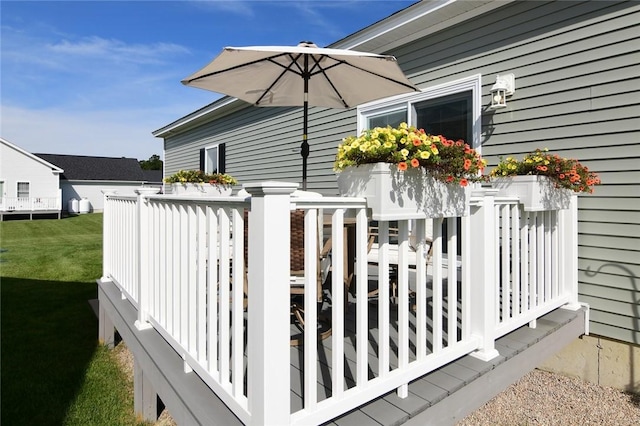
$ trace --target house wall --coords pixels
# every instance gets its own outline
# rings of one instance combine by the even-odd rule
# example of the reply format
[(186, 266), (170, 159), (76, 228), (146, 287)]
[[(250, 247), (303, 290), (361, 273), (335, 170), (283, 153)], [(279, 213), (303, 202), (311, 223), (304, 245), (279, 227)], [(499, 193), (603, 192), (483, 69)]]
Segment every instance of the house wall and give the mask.
[[(164, 147), (165, 151), (164, 175), (168, 176), (181, 169), (196, 169), (200, 166), (198, 153), (200, 148), (218, 143), (226, 143), (226, 171), (238, 179), (240, 183), (268, 180), (279, 180), (301, 183), (302, 169), (302, 162), (299, 149), (302, 139), (302, 110), (298, 108), (260, 108), (250, 106), (232, 115), (229, 115), (197, 128), (190, 132), (166, 139)], [(331, 166), (334, 159), (337, 145), (344, 136), (356, 133), (356, 109), (342, 110), (310, 107), (309, 112), (309, 128), (308, 141), (310, 145), (310, 155), (308, 159), (308, 189), (327, 194), (337, 194), (337, 184)]]
[(142, 184), (133, 184), (129, 182), (99, 181), (70, 181), (64, 180), (61, 182), (62, 196), (62, 210), (68, 211), (70, 199), (81, 200), (83, 197), (89, 200), (91, 207), (91, 212), (99, 212), (104, 210), (104, 193), (101, 191), (115, 191), (119, 194), (128, 194), (135, 195), (135, 189), (139, 188)]
[(17, 181), (29, 182), (30, 197), (52, 198), (58, 196), (59, 180), (59, 175), (52, 172), (51, 167), (46, 165), (3, 143), (0, 143), (0, 180), (4, 180), (4, 194), (0, 195), (4, 197), (17, 197)]
[(483, 153), (494, 166), (500, 155), (521, 155), (536, 148), (546, 147), (563, 156), (576, 158), (600, 174), (603, 184), (596, 188), (595, 194), (579, 197), (579, 299), (591, 305), (591, 333), (631, 343), (640, 343), (640, 280), (640, 214), (640, 120), (638, 116), (640, 88), (640, 54), (640, 5), (636, 3), (590, 2), (515, 2), (466, 24), (442, 32), (394, 52), (412, 80), (422, 87), (476, 72), (482, 73), (486, 107), (490, 102), (488, 93), (497, 73), (513, 72), (516, 77), (516, 93), (508, 99), (508, 108), (495, 111), (487, 109), (483, 115)]
[[(640, 247), (638, 243), (640, 236), (640, 120), (638, 116), (640, 93), (640, 4), (633, 2), (593, 1), (553, 2), (511, 2), (499, 9), (384, 53), (394, 54), (404, 71), (419, 87), (424, 88), (480, 73), (483, 87), (482, 153), (494, 166), (501, 155), (521, 155), (534, 149), (546, 147), (563, 156), (576, 158), (599, 174), (603, 183), (594, 194), (581, 196), (579, 203), (579, 298), (591, 305), (591, 333), (628, 343), (640, 344)], [(301, 109), (260, 108), (250, 107), (188, 132), (165, 140), (165, 174), (174, 173), (178, 168), (198, 168), (198, 149), (214, 141), (227, 143), (227, 171), (243, 182), (273, 179), (300, 182), (300, 156), (295, 150), (300, 145)], [(331, 167), (339, 140), (356, 131), (356, 111), (311, 108), (309, 126), (309, 190), (335, 195), (337, 188)], [(501, 110), (489, 110), (489, 90), (499, 73), (514, 72), (516, 79), (516, 93), (508, 99), (508, 108)]]
[(583, 336), (575, 340), (563, 349), (550, 357), (537, 367), (540, 369), (563, 374), (573, 377), (578, 377), (601, 386), (611, 387), (634, 393), (640, 394), (640, 372), (637, 367), (640, 363), (640, 346), (628, 343), (593, 335), (595, 336)]

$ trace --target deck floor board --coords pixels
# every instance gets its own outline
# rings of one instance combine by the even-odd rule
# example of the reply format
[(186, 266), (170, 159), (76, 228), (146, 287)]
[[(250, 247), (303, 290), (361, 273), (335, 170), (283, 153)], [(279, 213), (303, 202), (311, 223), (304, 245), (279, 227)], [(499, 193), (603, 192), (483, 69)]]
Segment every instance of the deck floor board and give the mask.
[[(505, 376), (514, 377), (523, 375), (538, 365), (512, 359), (522, 353), (525, 360), (536, 359), (528, 349), (535, 345), (546, 353), (552, 351), (547, 342), (556, 346), (567, 344), (584, 329), (577, 320), (584, 320), (584, 311), (556, 309), (537, 320), (537, 329), (524, 326), (498, 339), (495, 345), (501, 356), (487, 362), (467, 355), (409, 383), (407, 398), (401, 399), (394, 390), (326, 423), (337, 425), (396, 425), (426, 417), (426, 424), (432, 421), (434, 416), (452, 416), (448, 401), (455, 401), (456, 406), (478, 404), (501, 391), (495, 384), (505, 385)], [(205, 396), (202, 389), (209, 389), (196, 374), (184, 374), (182, 360), (155, 330), (138, 331), (134, 325), (136, 317), (135, 308), (125, 300), (112, 282), (99, 282), (99, 296), (134, 356), (141, 357), (143, 364), (163, 366), (157, 373), (151, 370), (152, 378), (161, 384), (155, 386), (160, 398), (164, 392), (169, 392), (165, 402), (170, 412), (184, 413), (183, 418), (193, 418), (196, 423), (209, 424), (211, 418), (226, 418), (230, 424), (239, 421), (213, 392)], [(318, 343), (317, 386), (318, 396), (321, 401), (331, 394), (332, 351), (331, 344), (333, 336)], [(291, 391), (290, 396), (292, 412), (300, 410), (303, 404), (303, 373), (304, 367), (302, 347), (291, 347)], [(346, 330), (344, 338), (345, 351), (344, 364), (345, 373), (344, 390), (354, 387), (355, 363), (355, 344), (352, 333)], [(377, 335), (376, 321), (370, 322), (369, 345), (369, 377), (377, 373)], [(390, 355), (392, 371), (397, 365), (397, 355), (392, 348)], [(355, 327), (352, 314), (347, 316), (345, 330)], [(397, 334), (394, 324), (390, 338), (395, 348)], [(206, 407), (192, 407), (188, 405), (207, 400)], [(153, 340), (153, 350), (144, 347), (143, 342)], [(371, 302), (371, 309), (377, 311), (377, 305)], [(443, 424), (454, 424), (445, 420)], [(369, 316), (377, 317), (377, 312)], [(172, 408), (171, 403), (179, 405)]]

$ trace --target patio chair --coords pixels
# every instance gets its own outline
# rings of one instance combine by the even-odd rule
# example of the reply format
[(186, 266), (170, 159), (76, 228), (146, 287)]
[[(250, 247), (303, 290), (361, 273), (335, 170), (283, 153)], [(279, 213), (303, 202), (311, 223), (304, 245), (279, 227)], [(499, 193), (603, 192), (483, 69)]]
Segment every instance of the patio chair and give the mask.
[[(372, 224), (369, 228), (369, 235), (367, 249), (367, 263), (370, 265), (378, 266), (377, 252), (378, 246), (378, 228), (377, 224)], [(397, 294), (398, 288), (397, 284), (398, 268), (397, 263), (390, 263), (390, 288), (391, 286), (390, 296), (391, 300), (395, 303), (397, 299)], [(398, 227), (389, 226), (389, 243), (398, 245)], [(433, 253), (433, 241), (428, 236), (426, 242), (428, 246), (427, 255), (425, 261), (427, 265), (431, 262), (431, 258)], [(409, 248), (415, 253), (417, 245), (417, 240), (415, 235), (409, 234)], [(377, 287), (368, 293), (368, 298), (377, 298), (379, 294), (379, 288)], [(420, 260), (416, 258), (416, 263)], [(432, 232), (427, 233), (432, 235)]]
[[(290, 341), (292, 347), (301, 344), (303, 340), (302, 332), (305, 327), (305, 316), (303, 299), (304, 293), (304, 283), (299, 279), (304, 277), (305, 250), (304, 245), (304, 211), (300, 210), (291, 211), (291, 244), (290, 248), (291, 254), (290, 269), (292, 278), (291, 283), (291, 312), (293, 325), (299, 329), (300, 333), (293, 335)], [(324, 300), (323, 287), (329, 275), (328, 259), (332, 241), (328, 239), (320, 248), (320, 237), (317, 245), (318, 253), (316, 257), (317, 273), (317, 288), (316, 295), (318, 306), (318, 320), (319, 326), (318, 339), (323, 340), (331, 335), (331, 327), (329, 318), (322, 314), (321, 310)]]
[[(304, 273), (304, 218), (305, 212), (301, 210), (293, 210), (291, 214), (291, 239), (290, 248), (291, 256), (290, 265), (291, 309), (292, 327), (300, 332), (292, 334), (290, 341), (291, 346), (300, 345), (303, 341), (303, 333), (305, 325), (304, 312), (304, 287), (303, 283)], [(328, 261), (331, 248), (331, 239), (322, 244), (322, 237), (320, 231), (318, 237), (317, 276), (317, 290), (316, 294), (319, 311), (323, 303), (323, 286), (329, 275)], [(318, 318), (319, 326), (318, 339), (323, 340), (331, 335), (331, 326), (328, 318), (319, 313)], [(248, 265), (248, 210), (244, 211), (244, 226), (245, 230), (244, 241), (245, 264)], [(295, 197), (308, 196), (321, 198), (321, 194), (304, 191), (296, 191), (291, 195)], [(247, 305), (248, 285), (247, 269), (245, 265), (244, 291), (245, 297), (245, 308)], [(322, 214), (319, 214), (319, 221), (322, 221)], [(245, 195), (241, 192), (237, 195)]]

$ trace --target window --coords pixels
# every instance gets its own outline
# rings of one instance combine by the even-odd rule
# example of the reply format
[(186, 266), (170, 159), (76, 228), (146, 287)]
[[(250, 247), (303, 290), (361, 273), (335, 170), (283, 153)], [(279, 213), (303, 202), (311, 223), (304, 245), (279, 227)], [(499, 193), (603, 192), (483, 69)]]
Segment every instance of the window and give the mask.
[(30, 194), (29, 186), (30, 186), (29, 182), (17, 182), (17, 197), (20, 198), (29, 198)]
[(366, 128), (383, 127), (389, 126), (393, 127), (397, 127), (403, 122), (407, 122), (407, 116), (406, 109), (402, 109), (402, 110), (394, 112), (384, 112), (377, 115), (372, 115), (367, 118), (367, 124)]
[(452, 140), (462, 139), (476, 149), (480, 151), (481, 101), (481, 75), (475, 75), (460, 80), (424, 89), (421, 93), (404, 95), (385, 100), (372, 102), (358, 107), (358, 134), (364, 129), (380, 126), (390, 125), (394, 127), (404, 121), (419, 128), (424, 128), (428, 133), (441, 134)]
[(225, 173), (225, 145), (223, 143), (200, 149), (200, 169), (208, 173)]

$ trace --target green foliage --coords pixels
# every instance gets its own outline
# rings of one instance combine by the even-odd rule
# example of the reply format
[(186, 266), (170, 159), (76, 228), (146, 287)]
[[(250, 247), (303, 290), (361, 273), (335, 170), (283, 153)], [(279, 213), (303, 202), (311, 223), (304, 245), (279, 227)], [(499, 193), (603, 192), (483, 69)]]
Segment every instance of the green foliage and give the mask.
[(572, 159), (563, 158), (556, 154), (552, 154), (548, 153), (548, 148), (543, 149), (538, 149), (525, 155), (521, 161), (512, 157), (500, 158), (499, 164), (491, 172), (491, 176), (496, 177), (500, 177), (522, 175), (536, 175), (547, 176), (555, 183), (557, 187), (569, 189), (575, 192), (580, 192), (593, 193), (593, 186), (601, 183), (598, 176), (576, 160)]
[(101, 277), (102, 245), (102, 214), (90, 214), (61, 220), (7, 221), (0, 223), (1, 246), (0, 261), (0, 308), (2, 351), (0, 355), (2, 388), (1, 423), (9, 425), (137, 425), (133, 412), (133, 402), (129, 387), (123, 386), (128, 380), (119, 370), (112, 352), (97, 344), (97, 320), (88, 302), (96, 297), (96, 278)]
[(446, 183), (457, 183), (465, 187), (469, 182), (486, 180), (481, 174), (487, 164), (476, 151), (463, 141), (452, 141), (441, 135), (430, 135), (421, 130), (402, 122), (398, 128), (386, 127), (378, 127), (363, 131), (359, 137), (351, 136), (345, 138), (339, 146), (334, 165), (334, 170), (338, 171), (343, 170), (347, 167), (380, 162), (396, 164), (400, 171), (421, 167), (429, 171), (430, 175)]
[(163, 179), (165, 183), (206, 183), (214, 185), (235, 185), (239, 182), (230, 175), (218, 173), (206, 173), (200, 170), (179, 170), (178, 172)]
[(163, 168), (163, 163), (159, 156), (159, 155), (154, 154), (147, 160), (141, 160), (139, 161), (140, 167), (144, 170), (162, 170)]

